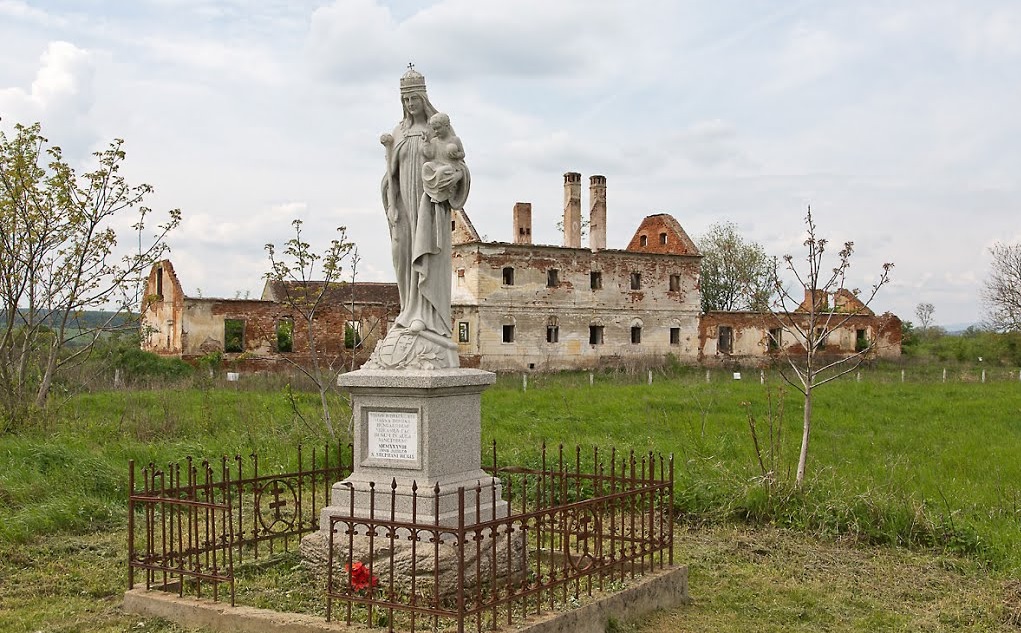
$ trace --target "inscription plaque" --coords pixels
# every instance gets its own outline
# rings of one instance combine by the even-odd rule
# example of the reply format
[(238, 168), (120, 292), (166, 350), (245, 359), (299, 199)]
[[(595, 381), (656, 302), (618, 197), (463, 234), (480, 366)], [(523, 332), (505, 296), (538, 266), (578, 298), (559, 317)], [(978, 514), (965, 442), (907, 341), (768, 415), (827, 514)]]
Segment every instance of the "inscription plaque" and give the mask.
[(368, 411), (367, 415), (368, 427), (368, 457), (372, 459), (380, 459), (414, 461), (418, 459), (417, 451), (418, 445), (418, 416), (417, 412), (401, 411)]

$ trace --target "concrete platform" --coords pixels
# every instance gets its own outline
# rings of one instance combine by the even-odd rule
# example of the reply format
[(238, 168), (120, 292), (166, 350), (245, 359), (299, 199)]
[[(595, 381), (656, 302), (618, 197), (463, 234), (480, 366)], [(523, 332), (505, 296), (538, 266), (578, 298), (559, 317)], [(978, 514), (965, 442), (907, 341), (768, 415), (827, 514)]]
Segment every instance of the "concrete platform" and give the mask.
[[(182, 598), (174, 594), (135, 588), (125, 593), (123, 607), (125, 611), (151, 617), (159, 617), (189, 628), (203, 627), (212, 631), (227, 633), (315, 633), (360, 630), (370, 630), (360, 625), (347, 625), (341, 622), (326, 622), (324, 618), (292, 613), (285, 613), (244, 606), (231, 607), (226, 603), (187, 597)], [(610, 617), (620, 622), (638, 619), (656, 610), (674, 608), (691, 601), (688, 592), (688, 567), (680, 566), (646, 575), (622, 591), (597, 597), (576, 609), (564, 612), (552, 612), (499, 629), (521, 633), (604, 633)]]

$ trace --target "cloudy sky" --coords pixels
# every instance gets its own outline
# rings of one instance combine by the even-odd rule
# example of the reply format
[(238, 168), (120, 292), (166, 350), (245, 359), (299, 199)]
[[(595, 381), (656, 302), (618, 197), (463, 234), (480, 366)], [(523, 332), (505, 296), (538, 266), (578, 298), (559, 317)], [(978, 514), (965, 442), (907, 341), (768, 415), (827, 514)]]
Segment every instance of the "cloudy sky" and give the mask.
[(936, 323), (952, 326), (980, 321), (979, 287), (989, 267), (988, 247), (998, 240), (1021, 241), (1021, 2), (1010, 0), (919, 1), (612, 0), (391, 0), (0, 0), (0, 125), (9, 135), (14, 123), (41, 121), (45, 134), (80, 164), (115, 137), (126, 139), (128, 178), (155, 185), (154, 209), (180, 208), (186, 219), (171, 239), (173, 261), (187, 293), (215, 296), (258, 295), (267, 266), (263, 244), (287, 240), (292, 218), (302, 218), (313, 242), (323, 245), (342, 224), (362, 252), (359, 280), (391, 280), (386, 223), (377, 191), (384, 164), (378, 137), (400, 118), (398, 80), (410, 60), (427, 77), (432, 103), (449, 114), (466, 150), (473, 185), (466, 209), (480, 233), (491, 240), (511, 240), (511, 210), (516, 201), (532, 202), (535, 241), (559, 244), (563, 172), (606, 175), (608, 187), (608, 247), (623, 248), (644, 215), (669, 211), (696, 238), (715, 222), (730, 221), (773, 254), (800, 254), (805, 208), (811, 203), (821, 233), (837, 244), (851, 239), (857, 244), (849, 284), (867, 289), (887, 261), (894, 261), (893, 282), (873, 304), (912, 320), (918, 302), (934, 303)]

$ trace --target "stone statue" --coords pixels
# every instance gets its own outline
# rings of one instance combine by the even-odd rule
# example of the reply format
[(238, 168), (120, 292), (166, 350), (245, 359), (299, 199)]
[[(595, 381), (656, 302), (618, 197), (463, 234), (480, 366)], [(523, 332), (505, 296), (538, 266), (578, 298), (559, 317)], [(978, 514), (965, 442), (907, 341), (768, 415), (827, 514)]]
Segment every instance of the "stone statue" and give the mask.
[(451, 339), (450, 285), (451, 279), (451, 209), (462, 209), (470, 186), (470, 175), (465, 163), (462, 143), (454, 132), (447, 115), (439, 112), (428, 99), (424, 77), (409, 64), (409, 70), (399, 79), (404, 117), (390, 133), (383, 134), (380, 139), (386, 151), (386, 171), (382, 183), (382, 199), (389, 225), (393, 260), (402, 309), (392, 328), (363, 367), (369, 369), (437, 369), (458, 367), (457, 345)]

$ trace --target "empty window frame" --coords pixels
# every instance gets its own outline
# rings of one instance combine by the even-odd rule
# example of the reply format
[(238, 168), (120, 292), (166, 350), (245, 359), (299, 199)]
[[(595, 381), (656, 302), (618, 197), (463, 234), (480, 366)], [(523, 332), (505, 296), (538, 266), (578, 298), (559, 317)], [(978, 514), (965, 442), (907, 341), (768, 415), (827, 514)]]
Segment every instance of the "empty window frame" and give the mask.
[(285, 317), (278, 320), (276, 328), (277, 351), (281, 353), (288, 353), (293, 352), (293, 342), (294, 322), (291, 317)]
[(163, 267), (157, 267), (156, 272), (156, 294), (161, 301), (163, 298)]
[(547, 269), (547, 287), (557, 287), (559, 284), (559, 269)]
[(602, 288), (602, 275), (600, 271), (590, 271), (590, 288), (593, 290), (598, 290)]
[(552, 317), (547, 321), (546, 338), (547, 343), (559, 343), (559, 325), (556, 317)]
[(666, 245), (668, 242), (668, 238), (667, 233), (663, 232), (662, 231), (659, 235), (659, 244), (662, 245)]
[(353, 349), (357, 347), (361, 344), (361, 322), (356, 320), (348, 320), (345, 324), (344, 334), (345, 346), (348, 349)]
[(781, 328), (771, 328), (768, 332), (767, 343), (769, 351), (776, 351), (781, 350), (783, 329)]
[(648, 245), (648, 237), (645, 235), (641, 235), (639, 240), (640, 244), (640, 246), (644, 247)]
[(867, 329), (856, 329), (856, 338), (855, 351), (860, 352), (868, 348), (870, 343), (868, 337), (868, 333)]
[(630, 336), (632, 344), (640, 344), (641, 342), (642, 327), (638, 325), (635, 325), (630, 327)]
[(224, 324), (224, 352), (229, 353), (240, 353), (244, 351), (244, 337), (245, 321), (240, 319), (225, 319)]
[(514, 324), (504, 324), (502, 327), (502, 343), (514, 343), (515, 328)]
[(669, 341), (671, 345), (680, 345), (680, 327), (671, 327), (669, 333)]
[(600, 325), (589, 325), (589, 343), (593, 345), (599, 345), (604, 343), (604, 326)]
[(630, 290), (637, 290), (641, 289), (641, 273), (637, 272), (632, 272), (630, 276)]
[(458, 324), (458, 343), (470, 343), (470, 328), (469, 323), (461, 320)]
[(678, 274), (671, 274), (669, 277), (669, 291), (676, 292), (680, 291), (681, 281), (681, 276)]
[(502, 279), (503, 285), (508, 286), (514, 286), (514, 267), (504, 267), (502, 271)]
[(733, 350), (733, 330), (731, 326), (719, 326), (718, 331), (718, 345), (717, 352), (724, 354), (731, 354)]

